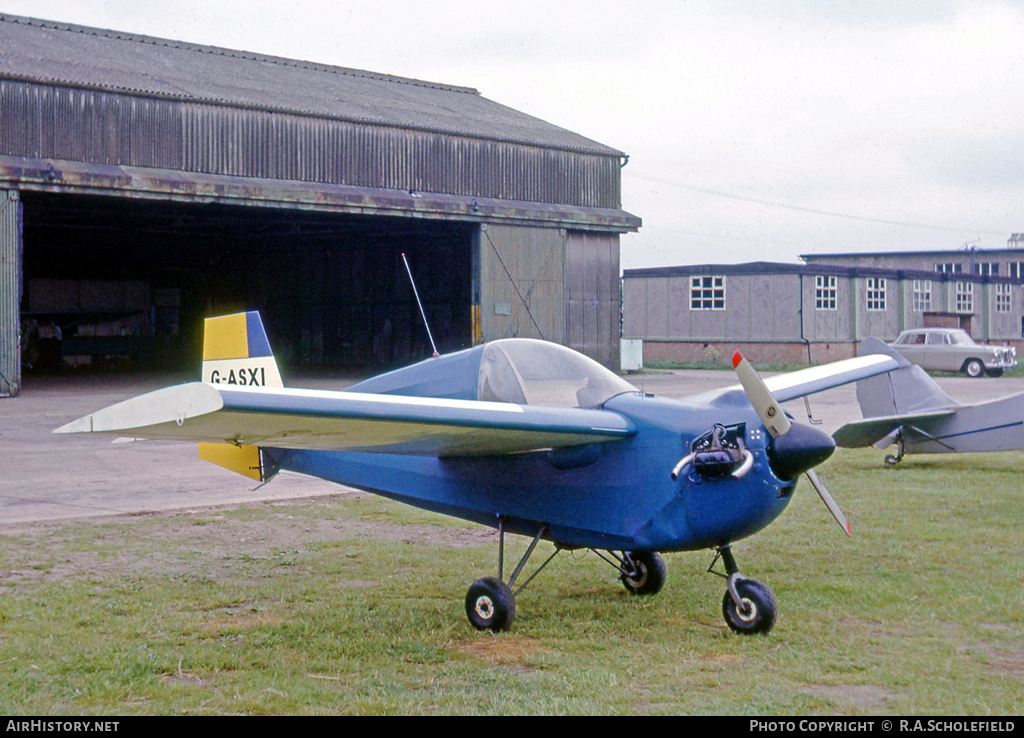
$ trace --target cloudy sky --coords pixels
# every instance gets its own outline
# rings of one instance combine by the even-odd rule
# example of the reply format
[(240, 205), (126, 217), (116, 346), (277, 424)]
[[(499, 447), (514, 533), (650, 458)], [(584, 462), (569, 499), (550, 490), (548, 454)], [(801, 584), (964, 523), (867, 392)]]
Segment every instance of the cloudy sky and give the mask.
[(764, 260), (795, 262), (805, 253), (1004, 247), (1010, 234), (1024, 229), (1024, 3), (1007, 0), (643, 0), (516, 0), (509, 2), (450, 0), (161, 0), (0, 0), (0, 12), (89, 25), (473, 87), (489, 98), (624, 151), (631, 157), (623, 172), (623, 207), (644, 219), (642, 231), (622, 238), (622, 267)]

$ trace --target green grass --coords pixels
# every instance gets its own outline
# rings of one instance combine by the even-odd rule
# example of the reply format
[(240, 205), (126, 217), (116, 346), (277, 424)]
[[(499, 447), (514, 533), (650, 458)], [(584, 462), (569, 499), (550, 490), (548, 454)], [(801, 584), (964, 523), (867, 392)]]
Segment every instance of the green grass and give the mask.
[(907, 458), (895, 469), (884, 466), (881, 452), (839, 450), (820, 472), (853, 524), (854, 538), (844, 537), (805, 482), (777, 524), (734, 548), (743, 573), (769, 582), (781, 602), (779, 622), (767, 638), (732, 635), (721, 618), (722, 581), (706, 573), (710, 552), (668, 555), (669, 583), (655, 598), (630, 597), (609, 567), (592, 555), (563, 554), (519, 596), (514, 630), (498, 635), (475, 632), (465, 619), (462, 600), (471, 580), (494, 572), (497, 541), (461, 523), (375, 498), (349, 495), (312, 501), (36, 526), (0, 534), (0, 712), (10, 715), (251, 714), (857, 714), (978, 715), (1019, 714), (1024, 708), (1024, 604), (1019, 522), (1021, 453)]

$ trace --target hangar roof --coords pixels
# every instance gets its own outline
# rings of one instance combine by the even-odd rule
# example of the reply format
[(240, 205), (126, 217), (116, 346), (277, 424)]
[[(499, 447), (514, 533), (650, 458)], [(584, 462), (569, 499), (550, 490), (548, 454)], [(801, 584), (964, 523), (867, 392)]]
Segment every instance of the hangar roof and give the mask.
[(0, 14), (0, 78), (95, 89), (119, 93), (291, 113), (393, 127), (408, 128), (611, 156), (625, 156), (622, 152), (485, 98), (474, 89), (441, 84), (316, 63), (43, 20)]

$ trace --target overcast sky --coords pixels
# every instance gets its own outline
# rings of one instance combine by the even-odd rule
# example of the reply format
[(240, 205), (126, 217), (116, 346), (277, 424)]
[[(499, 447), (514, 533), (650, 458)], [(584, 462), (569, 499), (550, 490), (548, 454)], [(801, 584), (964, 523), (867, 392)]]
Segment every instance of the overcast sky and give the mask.
[(160, 0), (0, 0), (0, 12), (75, 23), (314, 61), (476, 88), (486, 97), (626, 152), (630, 159), (623, 171), (623, 208), (643, 218), (641, 233), (622, 237), (622, 268), (711, 262), (734, 263), (757, 260), (797, 262), (804, 253), (1004, 247), (1011, 232), (1024, 232), (1024, 3), (1001, 0), (758, 0), (739, 1), (517, 0), (513, 2), (398, 0)]

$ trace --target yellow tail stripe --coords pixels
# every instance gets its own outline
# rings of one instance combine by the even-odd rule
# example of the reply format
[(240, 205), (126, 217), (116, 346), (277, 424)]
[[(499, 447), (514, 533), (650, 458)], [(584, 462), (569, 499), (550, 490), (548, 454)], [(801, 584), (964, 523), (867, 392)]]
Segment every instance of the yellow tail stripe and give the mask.
[(260, 451), (258, 448), (249, 446), (236, 446), (228, 444), (201, 442), (199, 446), (199, 458), (258, 481), (263, 481)]
[(229, 359), (248, 358), (249, 352), (246, 313), (207, 319), (205, 327), (203, 361)]

